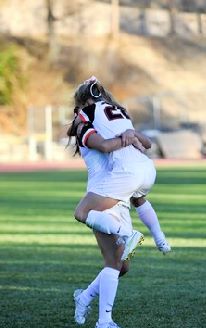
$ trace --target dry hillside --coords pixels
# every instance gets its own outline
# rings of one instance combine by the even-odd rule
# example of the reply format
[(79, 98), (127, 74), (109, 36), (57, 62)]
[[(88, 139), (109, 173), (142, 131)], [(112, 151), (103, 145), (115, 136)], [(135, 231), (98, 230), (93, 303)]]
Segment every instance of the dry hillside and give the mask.
[(18, 53), (27, 82), (23, 92), (24, 96), (8, 108), (1, 108), (0, 115), (1, 129), (3, 131), (20, 133), (25, 132), (26, 122), (26, 110), (28, 106), (40, 107), (50, 104), (56, 106), (69, 104), (74, 87), (82, 80), (91, 75), (96, 75), (114, 94), (119, 100), (125, 103), (132, 112), (135, 119), (143, 119), (148, 108), (147, 104), (143, 100), (155, 95), (161, 102), (161, 113), (163, 120), (172, 122), (176, 119), (194, 121), (205, 122), (206, 85), (205, 79), (206, 71), (206, 40), (202, 38), (193, 40), (181, 39), (177, 37), (165, 38), (146, 38), (133, 35), (121, 34), (118, 40), (113, 40), (109, 37), (96, 37), (91, 38), (83, 36), (78, 39), (61, 40), (61, 44), (55, 65), (51, 66), (48, 61), (47, 52), (47, 45), (43, 42), (16, 39), (11, 41), (18, 45)]

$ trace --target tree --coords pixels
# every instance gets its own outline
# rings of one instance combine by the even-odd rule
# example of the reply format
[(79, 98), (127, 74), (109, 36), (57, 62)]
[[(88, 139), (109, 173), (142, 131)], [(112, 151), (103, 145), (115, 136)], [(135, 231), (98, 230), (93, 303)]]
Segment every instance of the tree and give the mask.
[(177, 11), (176, 0), (169, 0), (168, 2), (168, 6), (170, 21), (170, 34), (172, 35), (176, 34), (176, 13)]
[(12, 104), (13, 100), (14, 93), (19, 93), (23, 90), (24, 82), (23, 72), (22, 72), (20, 63), (19, 59), (16, 54), (15, 48), (10, 46), (0, 50), (0, 105), (8, 105)]
[(51, 64), (53, 64), (56, 60), (58, 56), (59, 48), (55, 31), (55, 21), (57, 20), (54, 15), (54, 8), (53, 10), (54, 1), (52, 0), (46, 0), (47, 16), (48, 35), (49, 54), (49, 59)]

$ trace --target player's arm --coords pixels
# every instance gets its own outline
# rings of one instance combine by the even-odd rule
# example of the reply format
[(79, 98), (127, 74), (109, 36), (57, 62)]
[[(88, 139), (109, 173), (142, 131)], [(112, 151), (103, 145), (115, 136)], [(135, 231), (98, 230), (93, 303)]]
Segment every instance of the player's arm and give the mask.
[[(130, 143), (132, 137), (137, 137), (135, 138), (139, 139), (134, 142), (134, 146), (139, 149), (138, 145), (140, 142), (144, 149), (148, 149), (151, 148), (151, 142), (149, 138), (145, 136), (141, 133), (137, 131), (130, 129), (128, 129), (121, 135), (122, 139), (122, 147), (128, 146), (129, 145), (133, 143)], [(94, 117), (95, 108), (95, 104), (91, 104), (93, 105), (90, 105), (81, 109), (78, 115), (78, 119), (82, 122), (86, 123), (87, 122), (93, 123)], [(109, 151), (113, 151), (115, 149), (113, 149)]]
[(132, 138), (128, 138), (126, 142), (123, 143), (121, 137), (122, 136), (109, 139), (105, 139), (99, 134), (96, 131), (90, 121), (86, 123), (80, 123), (78, 126), (77, 131), (77, 135), (79, 143), (80, 146), (87, 147), (98, 150), (104, 153), (108, 153), (126, 146), (131, 145), (134, 141), (134, 137)]
[(95, 133), (95, 134), (90, 135), (87, 141), (87, 146), (90, 148), (92, 148), (100, 151), (104, 153), (108, 153), (119, 149), (123, 147), (122, 145), (122, 141), (121, 137), (118, 137), (110, 139), (105, 139), (99, 134)]
[(134, 147), (138, 149), (142, 152), (144, 153), (146, 150), (147, 149), (151, 148), (151, 143), (150, 139), (145, 136), (142, 134), (132, 129), (128, 129), (130, 130), (126, 130), (121, 136), (122, 136), (122, 142), (125, 143), (127, 142), (128, 138), (132, 138), (133, 136), (134, 140), (133, 143), (132, 143)]

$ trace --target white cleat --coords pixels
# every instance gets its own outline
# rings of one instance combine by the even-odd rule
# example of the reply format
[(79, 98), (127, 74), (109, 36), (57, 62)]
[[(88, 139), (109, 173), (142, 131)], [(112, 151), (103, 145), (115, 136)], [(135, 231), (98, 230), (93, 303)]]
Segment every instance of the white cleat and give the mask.
[(144, 240), (144, 235), (139, 232), (135, 230), (133, 230), (133, 232), (130, 236), (126, 238), (125, 243), (125, 248), (121, 258), (122, 261), (127, 260), (129, 260), (134, 256), (135, 252), (136, 249), (138, 245), (141, 245)]
[(95, 326), (95, 328), (122, 328), (115, 323), (116, 322), (111, 321), (111, 322), (104, 324), (100, 324), (97, 322)]
[(159, 250), (160, 251), (164, 254), (162, 255), (165, 255), (170, 252), (171, 252), (171, 247), (165, 239), (164, 241), (163, 241), (157, 245), (157, 247)]
[(75, 289), (73, 296), (75, 304), (75, 314), (74, 318), (76, 323), (80, 325), (83, 325), (85, 322), (88, 314), (91, 308), (90, 306), (87, 306), (83, 304), (80, 300), (81, 294), (83, 291), (83, 289), (77, 289), (76, 291)]
[(162, 255), (165, 255), (171, 251), (171, 247), (167, 241), (165, 237), (164, 233), (162, 233), (162, 239), (157, 241), (156, 244), (157, 247), (159, 251), (160, 251), (164, 254)]

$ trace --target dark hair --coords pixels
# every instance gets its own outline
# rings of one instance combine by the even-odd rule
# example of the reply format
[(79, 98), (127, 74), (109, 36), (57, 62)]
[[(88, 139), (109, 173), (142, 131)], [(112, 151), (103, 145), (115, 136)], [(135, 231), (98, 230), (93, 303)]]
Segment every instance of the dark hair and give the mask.
[(74, 95), (75, 106), (81, 107), (84, 106), (88, 99), (91, 99), (96, 102), (102, 100), (108, 103), (113, 106), (116, 106), (120, 108), (123, 108), (113, 97), (100, 83), (99, 81), (90, 81), (92, 82), (80, 84), (77, 88)]
[(77, 154), (80, 154), (80, 151), (77, 136), (77, 131), (78, 125), (76, 122), (76, 118), (78, 115), (79, 108), (85, 107), (84, 106), (88, 100), (88, 99), (92, 99), (95, 102), (102, 100), (109, 104), (113, 106), (116, 106), (126, 111), (113, 97), (111, 93), (110, 93), (101, 85), (99, 81), (94, 81), (94, 80), (87, 83), (80, 84), (77, 88), (74, 95), (74, 101), (75, 105), (74, 110), (74, 118), (67, 132), (67, 134), (69, 138), (68, 144), (67, 146), (71, 144), (71, 141), (72, 137), (75, 137), (75, 146), (74, 144), (75, 149), (74, 156)]
[(77, 154), (80, 154), (79, 146), (77, 138), (77, 133), (78, 123), (77, 125), (75, 121), (78, 114), (79, 108), (79, 107), (76, 106), (74, 109), (74, 118), (70, 125), (69, 129), (67, 131), (67, 135), (69, 138), (68, 143), (66, 147), (68, 147), (71, 143), (72, 137), (75, 137), (75, 142), (74, 149), (75, 147), (74, 156)]
[(97, 101), (101, 100), (102, 97), (100, 89), (98, 83), (93, 81), (93, 82), (88, 83), (80, 84), (76, 90), (74, 96), (75, 106), (81, 107), (84, 106), (88, 99), (94, 99), (92, 100)]

